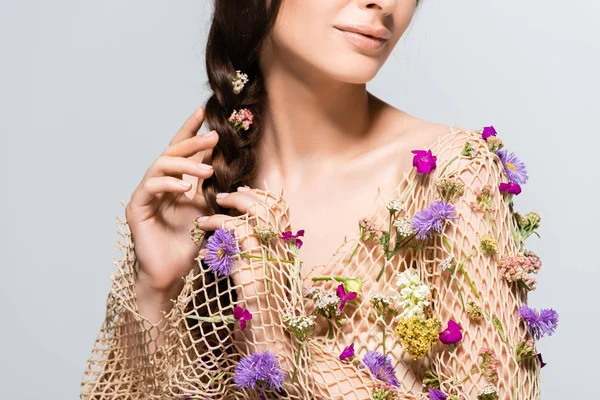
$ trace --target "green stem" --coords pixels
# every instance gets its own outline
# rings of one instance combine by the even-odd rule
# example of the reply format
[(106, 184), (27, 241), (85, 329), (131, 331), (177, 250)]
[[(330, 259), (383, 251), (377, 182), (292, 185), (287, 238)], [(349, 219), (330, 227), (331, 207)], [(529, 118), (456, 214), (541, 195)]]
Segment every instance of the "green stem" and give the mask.
[(265, 278), (267, 282), (267, 289), (270, 294), (271, 291), (271, 284), (270, 273), (269, 264), (270, 263), (266, 262), (266, 258), (265, 249), (261, 247), (261, 251), (263, 259)]
[(353, 250), (353, 251), (350, 256), (348, 260), (348, 265), (351, 262), (357, 251), (360, 246), (360, 242), (358, 243), (357, 243)]
[[(385, 356), (386, 352), (386, 348), (385, 344), (386, 340), (386, 334), (385, 330), (386, 326), (385, 324), (385, 320), (383, 320), (382, 325), (382, 341), (383, 353)], [(382, 317), (383, 318), (384, 318), (383, 314)]]
[(376, 278), (376, 281), (379, 281), (382, 276), (386, 266), (388, 262), (388, 260), (386, 256), (384, 259), (384, 262)]
[(208, 384), (209, 385), (213, 383), (222, 376), (225, 372), (224, 371), (218, 374), (209, 381)]
[(459, 155), (456, 155), (451, 159), (447, 161), (447, 162), (438, 176), (441, 177), (442, 177), (445, 171), (449, 165), (457, 159), (459, 158)]
[(333, 339), (333, 326), (330, 320), (329, 319), (327, 320), (328, 324), (328, 337), (329, 339)]
[(447, 249), (451, 252), (452, 252), (452, 248), (445, 235), (442, 235), (442, 240)]
[(465, 310), (465, 308), (464, 299), (461, 291), (457, 281), (456, 279), (453, 279), (453, 283), (454, 283), (458, 292), (462, 307), (463, 310)]
[[(296, 261), (294, 260), (289, 260), (277, 258), (273, 258), (267, 257), (264, 259), (271, 261), (278, 261), (286, 263), (293, 263)], [(242, 253), (241, 252), (240, 257), (255, 258), (263, 259), (263, 256), (252, 255), (244, 253)]]
[(301, 350), (302, 342), (299, 342), (298, 344), (297, 353), (295, 358), (295, 362), (293, 374), (291, 379), (293, 384), (297, 374), (299, 359), (300, 354)]

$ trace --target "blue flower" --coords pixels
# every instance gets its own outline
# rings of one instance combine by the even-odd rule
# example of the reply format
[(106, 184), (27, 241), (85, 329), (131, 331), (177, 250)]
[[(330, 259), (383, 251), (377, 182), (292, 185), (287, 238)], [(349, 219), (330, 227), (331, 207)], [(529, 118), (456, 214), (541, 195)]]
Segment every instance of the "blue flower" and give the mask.
[(539, 313), (535, 310), (530, 308), (524, 303), (518, 310), (521, 317), (525, 322), (529, 330), (534, 336), (538, 340), (546, 335), (551, 336), (557, 327), (558, 323), (558, 313), (552, 309), (542, 309)]
[(206, 245), (207, 253), (204, 259), (210, 270), (222, 276), (230, 274), (232, 266), (234, 262), (234, 255), (239, 254), (240, 252), (237, 241), (232, 232), (222, 228), (218, 228), (214, 233), (207, 241)]
[(521, 185), (525, 184), (528, 179), (527, 170), (525, 165), (522, 161), (518, 159), (514, 153), (508, 154), (506, 150), (498, 150), (496, 153), (499, 157), (502, 162), (505, 171), (508, 177), (509, 182), (515, 183)]
[(279, 363), (272, 352), (267, 350), (263, 353), (253, 353), (247, 356), (243, 357), (235, 368), (233, 380), (240, 388), (257, 389), (262, 395), (265, 389), (269, 390), (274, 389), (281, 390), (285, 374), (281, 369)]
[(454, 215), (456, 210), (452, 205), (441, 200), (439, 200), (432, 203), (430, 207), (415, 214), (411, 222), (411, 228), (417, 232), (416, 237), (418, 239), (423, 239), (430, 238), (434, 232), (442, 232), (443, 224), (447, 219), (456, 219), (459, 217)]
[(392, 360), (389, 356), (385, 356), (381, 353), (377, 351), (369, 351), (364, 356), (362, 361), (370, 370), (375, 377), (393, 386), (399, 387), (400, 384), (395, 375), (395, 370), (392, 365)]

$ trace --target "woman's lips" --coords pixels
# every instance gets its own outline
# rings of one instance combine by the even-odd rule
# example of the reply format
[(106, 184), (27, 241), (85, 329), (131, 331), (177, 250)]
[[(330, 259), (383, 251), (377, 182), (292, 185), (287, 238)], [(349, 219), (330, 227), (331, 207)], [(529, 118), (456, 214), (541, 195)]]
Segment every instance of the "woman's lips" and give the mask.
[(340, 32), (352, 43), (364, 49), (373, 50), (377, 50), (383, 47), (387, 41), (383, 39), (373, 37), (354, 32), (347, 31), (337, 28), (336, 29)]

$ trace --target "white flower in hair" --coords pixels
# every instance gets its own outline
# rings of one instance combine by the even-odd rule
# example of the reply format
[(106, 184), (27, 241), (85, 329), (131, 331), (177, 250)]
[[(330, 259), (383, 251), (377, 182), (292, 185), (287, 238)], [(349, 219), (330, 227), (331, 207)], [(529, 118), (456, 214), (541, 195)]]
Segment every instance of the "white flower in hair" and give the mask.
[(244, 73), (243, 74), (240, 70), (236, 70), (236, 77), (232, 80), (233, 90), (235, 94), (239, 94), (242, 90), (244, 86), (248, 81), (248, 75)]

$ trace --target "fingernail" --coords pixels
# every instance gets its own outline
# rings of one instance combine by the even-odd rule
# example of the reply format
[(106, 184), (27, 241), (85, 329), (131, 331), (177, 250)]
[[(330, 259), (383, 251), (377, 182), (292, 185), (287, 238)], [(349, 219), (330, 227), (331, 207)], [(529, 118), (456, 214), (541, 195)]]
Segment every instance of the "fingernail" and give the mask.
[(229, 193), (223, 192), (222, 193), (218, 193), (216, 196), (216, 198), (223, 198), (229, 195)]
[(205, 135), (208, 137), (212, 136), (217, 132), (213, 130), (209, 132)]
[(238, 191), (242, 191), (243, 192), (252, 190), (247, 186), (241, 186), (237, 188)]
[(201, 163), (198, 163), (198, 167), (203, 170), (207, 171), (212, 169), (213, 167), (210, 165), (205, 164)]
[(208, 216), (203, 216), (198, 218), (197, 217), (196, 221), (201, 222), (202, 222), (208, 219)]
[(198, 118), (201, 118), (202, 116), (202, 106), (198, 107), (195, 111), (195, 113)]

